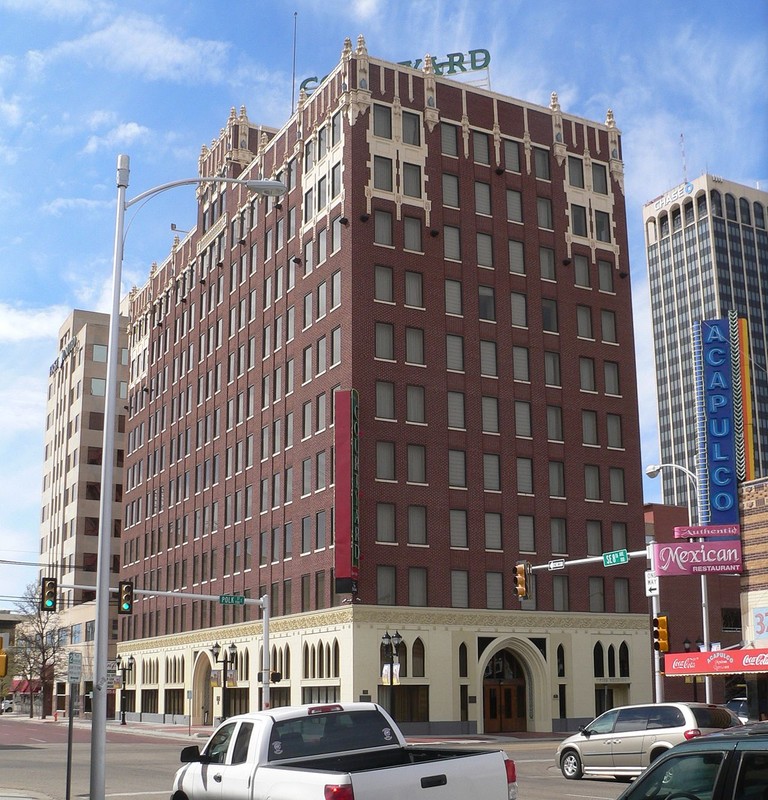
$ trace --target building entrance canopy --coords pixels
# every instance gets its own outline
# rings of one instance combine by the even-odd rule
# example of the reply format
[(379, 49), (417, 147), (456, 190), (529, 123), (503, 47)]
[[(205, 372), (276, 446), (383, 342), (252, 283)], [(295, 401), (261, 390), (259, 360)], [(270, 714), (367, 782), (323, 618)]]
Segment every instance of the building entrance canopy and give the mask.
[(768, 649), (742, 649), (740, 650), (722, 650), (716, 651), (666, 654), (664, 659), (666, 676), (693, 675), (714, 675), (768, 672)]

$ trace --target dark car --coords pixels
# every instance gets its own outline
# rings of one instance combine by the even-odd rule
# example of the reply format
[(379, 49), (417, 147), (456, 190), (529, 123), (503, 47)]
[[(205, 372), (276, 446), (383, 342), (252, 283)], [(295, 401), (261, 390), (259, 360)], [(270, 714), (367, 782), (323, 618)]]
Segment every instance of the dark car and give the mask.
[(641, 776), (619, 796), (618, 800), (766, 800), (768, 796), (768, 723), (753, 723), (696, 738), (673, 747), (651, 764)]

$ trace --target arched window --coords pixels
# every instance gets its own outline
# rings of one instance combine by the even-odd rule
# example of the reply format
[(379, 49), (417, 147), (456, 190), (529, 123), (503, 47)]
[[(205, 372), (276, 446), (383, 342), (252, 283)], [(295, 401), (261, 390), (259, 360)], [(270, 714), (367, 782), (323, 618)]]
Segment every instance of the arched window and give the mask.
[(458, 659), (459, 677), (465, 678), (468, 677), (468, 666), (467, 647), (465, 643), (461, 643), (458, 650)]
[(318, 678), (325, 678), (325, 659), (324, 657), (325, 651), (322, 641), (320, 641), (317, 648), (317, 665), (316, 674)]
[(666, 213), (659, 216), (660, 235), (662, 238), (669, 235), (669, 219)]
[(750, 205), (748, 200), (744, 198), (740, 198), (739, 203), (740, 219), (741, 223), (747, 225), (751, 225)]
[(619, 648), (619, 675), (622, 677), (630, 677), (630, 667), (629, 650), (626, 642), (622, 642)]
[(725, 197), (726, 205), (726, 216), (728, 220), (736, 221), (737, 219), (736, 204), (734, 196), (730, 193), (726, 193)]
[(399, 673), (400, 677), (406, 677), (408, 674), (408, 648), (405, 642), (403, 641), (398, 648), (397, 653), (400, 666)]
[(707, 213), (707, 198), (705, 193), (702, 193), (697, 196), (696, 200), (697, 204), (697, 212), (699, 218), (705, 217)]
[(557, 677), (565, 677), (565, 653), (564, 648), (562, 644), (560, 644), (557, 649), (556, 657), (557, 659)]
[(306, 679), (310, 677), (310, 657), (309, 646), (305, 643), (303, 654), (303, 675), (302, 677)]
[(594, 677), (605, 677), (604, 660), (604, 650), (601, 642), (597, 642), (594, 647), (593, 650)]
[(680, 230), (682, 226), (682, 220), (681, 211), (679, 207), (672, 209), (671, 213), (672, 227), (673, 232)]
[(693, 201), (689, 200), (684, 203), (684, 224), (687, 226), (694, 223), (695, 220), (694, 215)]
[(649, 244), (655, 244), (658, 240), (657, 227), (657, 223), (656, 219), (648, 219), (646, 225), (646, 234), (647, 240)]
[(723, 216), (722, 207), (721, 194), (716, 190), (711, 190), (710, 195), (711, 207), (713, 216)]
[(240, 677), (241, 680), (250, 680), (250, 651), (246, 649), (244, 652), (242, 662), (242, 673)]
[(755, 202), (753, 205), (754, 216), (755, 222), (755, 226), (761, 229), (765, 229), (765, 219), (764, 210), (762, 204)]
[(616, 677), (616, 660), (615, 649), (613, 645), (608, 646), (608, 677)]
[(425, 652), (424, 645), (421, 639), (417, 638), (414, 642), (412, 649), (412, 669), (413, 677), (425, 677)]
[(333, 662), (332, 677), (340, 677), (340, 650), (339, 645), (337, 640), (334, 640), (333, 649), (333, 657), (332, 655)]

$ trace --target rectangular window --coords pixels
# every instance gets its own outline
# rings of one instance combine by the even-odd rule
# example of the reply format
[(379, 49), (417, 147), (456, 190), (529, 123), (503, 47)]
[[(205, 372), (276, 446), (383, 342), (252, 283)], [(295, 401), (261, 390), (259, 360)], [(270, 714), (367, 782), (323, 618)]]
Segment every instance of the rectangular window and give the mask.
[(382, 480), (395, 481), (395, 446), (394, 442), (376, 442), (376, 478)]
[(423, 297), (423, 281), (422, 274), (418, 272), (405, 271), (405, 305), (418, 308), (424, 308)]
[(576, 309), (577, 313), (577, 335), (582, 338), (593, 339), (592, 321), (591, 308), (588, 306), (578, 305)]
[(420, 567), (409, 567), (409, 593), (408, 604), (411, 606), (427, 606), (427, 572), (426, 568)]
[(617, 448), (623, 448), (622, 423), (622, 419), (620, 415), (610, 413), (606, 415), (607, 433), (607, 441), (608, 447)]
[(407, 327), (405, 332), (406, 334), (406, 363), (412, 364), (425, 365), (424, 346), (424, 332), (422, 329)]
[(545, 351), (544, 357), (545, 375), (545, 384), (549, 386), (561, 386), (560, 367), (560, 358), (559, 353), (552, 351)]
[(523, 222), (522, 211), (522, 197), (521, 192), (512, 189), (508, 189), (506, 193), (507, 203), (507, 220), (514, 222)]
[(459, 208), (459, 187), (458, 176), (444, 172), (442, 175), (443, 205), (455, 208)]
[(394, 566), (377, 565), (377, 603), (380, 605), (396, 605), (396, 595), (395, 591), (396, 585), (396, 571)]
[(376, 540), (380, 542), (393, 542), (396, 540), (395, 529), (395, 505), (391, 503), (377, 503), (377, 517)]
[(421, 505), (410, 505), (408, 508), (408, 540), (409, 544), (427, 544), (426, 507)]
[(402, 168), (403, 190), (403, 195), (418, 198), (422, 196), (422, 190), (421, 167), (415, 164), (404, 163)]
[(534, 517), (529, 515), (517, 515), (518, 527), (519, 549), (522, 552), (536, 552), (535, 541), (535, 530)]
[(563, 418), (561, 406), (547, 405), (547, 429), (548, 439), (552, 441), (563, 441)]
[(457, 548), (466, 548), (468, 545), (467, 530), (467, 514), (465, 509), (451, 509), (449, 515), (449, 520), (450, 546)]
[(451, 607), (464, 608), (469, 608), (468, 589), (468, 572), (464, 570), (451, 570)]
[(478, 288), (478, 315), (480, 320), (491, 321), (496, 321), (495, 310), (494, 290), (493, 286), (481, 285)]
[(388, 360), (394, 360), (394, 332), (393, 325), (388, 323), (381, 323), (377, 322), (375, 328), (375, 357)]
[(582, 443), (588, 445), (599, 445), (598, 433), (597, 412), (590, 410), (582, 410)]
[(557, 461), (549, 461), (549, 493), (550, 497), (565, 497), (565, 490), (564, 467), (563, 462)]
[(393, 245), (392, 222), (392, 213), (380, 210), (374, 211), (374, 243), (391, 246)]
[(460, 488), (466, 488), (466, 477), (465, 452), (460, 450), (448, 450), (449, 486)]
[(594, 361), (593, 359), (586, 357), (579, 357), (580, 389), (583, 391), (588, 391), (592, 392), (596, 391)]
[(402, 111), (402, 138), (404, 143), (417, 146), (421, 145), (421, 120), (420, 115), (412, 112)]
[(464, 371), (463, 337), (458, 335), (448, 334), (446, 337), (446, 364), (448, 370), (459, 371)]
[(444, 228), (443, 242), (444, 246), (444, 257), (450, 260), (461, 261), (460, 234), (460, 230), (458, 227), (445, 225)]
[(603, 309), (601, 312), (601, 322), (602, 342), (617, 343), (616, 318), (615, 311)]
[(476, 235), (477, 257), (477, 262), (478, 266), (487, 267), (493, 267), (493, 242), (492, 235), (485, 233), (478, 232)]
[(597, 555), (601, 555), (603, 551), (602, 546), (602, 539), (601, 522), (598, 520), (588, 520), (586, 524), (587, 540), (587, 554), (591, 556)]
[(558, 332), (559, 328), (557, 308), (557, 304), (556, 300), (549, 298), (542, 298), (542, 330), (549, 332)]
[(508, 240), (509, 272), (517, 274), (525, 274), (524, 247), (522, 242), (514, 240)]
[(600, 577), (590, 577), (588, 582), (589, 600), (589, 612), (601, 613), (605, 612), (604, 578)]
[(626, 523), (620, 522), (614, 522), (612, 525), (612, 549), (627, 549), (627, 532)]
[(570, 185), (579, 188), (584, 188), (584, 176), (583, 161), (579, 158), (572, 156), (568, 156), (568, 173)]
[(532, 435), (531, 410), (531, 404), (526, 401), (516, 401), (514, 405), (515, 411), (515, 435), (519, 437), (530, 438)]
[(565, 518), (551, 518), (550, 523), (550, 529), (551, 549), (552, 553), (565, 554), (568, 552), (567, 539), (567, 524)]
[(411, 483), (418, 483), (423, 484), (427, 483), (426, 474), (426, 450), (424, 446), (420, 445), (409, 444), (407, 447), (407, 481)]
[(569, 611), (569, 589), (567, 576), (555, 576), (553, 579), (553, 610), (558, 611)]
[(598, 501), (601, 500), (600, 473), (600, 468), (596, 465), (585, 465), (584, 469), (585, 481), (585, 499)]
[(614, 270), (613, 266), (610, 262), (602, 260), (598, 260), (598, 269), (599, 291), (614, 293), (614, 285), (613, 276)]
[(533, 474), (532, 459), (523, 457), (516, 458), (517, 474), (517, 493), (533, 494)]
[(591, 284), (589, 264), (587, 257), (580, 255), (574, 255), (573, 259), (574, 269), (574, 286), (589, 288)]
[(617, 362), (609, 361), (604, 361), (604, 368), (605, 393), (611, 395), (619, 396), (621, 394), (620, 390), (619, 375), (619, 366)]
[(409, 385), (406, 392), (406, 421), (413, 423), (425, 423), (425, 392), (423, 386)]
[(605, 165), (592, 162), (592, 175), (593, 191), (602, 194), (608, 194), (607, 173)]
[(505, 139), (503, 139), (505, 166), (507, 171), (511, 171), (516, 173), (520, 173), (519, 143), (516, 141)]
[(420, 219), (406, 216), (404, 219), (404, 249), (416, 252), (423, 252), (422, 235), (422, 224)]
[(615, 502), (622, 503), (626, 502), (624, 470), (622, 468), (612, 467), (609, 470), (610, 492), (610, 498), (611, 502)]
[(614, 578), (614, 609), (615, 613), (629, 613), (630, 609), (629, 600), (629, 580), (626, 578)]
[(500, 480), (500, 455), (485, 453), (483, 456), (483, 477), (484, 481), (483, 485), (485, 491), (501, 491)]
[(445, 295), (446, 313), (460, 316), (463, 314), (462, 295), (462, 285), (460, 281), (445, 279)]
[(465, 424), (464, 393), (453, 391), (448, 391), (447, 396), (448, 428), (465, 429)]
[(491, 197), (490, 184), (479, 181), (475, 181), (475, 210), (477, 214), (490, 215), (491, 213)]
[(375, 283), (374, 296), (376, 300), (387, 302), (393, 302), (393, 290), (392, 269), (389, 267), (378, 265), (375, 268)]
[(488, 137), (486, 133), (474, 130), (472, 133), (474, 160), (477, 163), (486, 164), (490, 164)]
[(503, 599), (503, 574), (500, 572), (488, 572), (486, 575), (486, 607), (490, 609), (502, 609), (504, 606)]
[(388, 158), (378, 155), (374, 157), (374, 188), (385, 191), (391, 192), (393, 188), (392, 173), (392, 160)]
[(501, 514), (494, 512), (486, 512), (484, 516), (485, 550), (502, 550), (502, 537)]
[(600, 211), (595, 211), (595, 221), (596, 237), (599, 241), (606, 242), (611, 242), (611, 231), (610, 216), (608, 213)]
[(522, 381), (526, 382), (530, 381), (529, 356), (527, 347), (514, 345), (512, 351), (513, 379), (517, 381)]
[(444, 155), (454, 156), (458, 156), (458, 127), (449, 123), (441, 122), (441, 150)]
[(392, 137), (391, 107), (378, 104), (374, 104), (373, 125), (373, 131), (375, 136), (391, 139)]
[(499, 427), (498, 398), (491, 396), (482, 396), (482, 429), (484, 433), (500, 433)]
[(551, 199), (539, 197), (537, 200), (537, 221), (538, 227), (551, 230), (554, 229)]
[(550, 178), (549, 151), (541, 148), (533, 148), (534, 156), (534, 161), (535, 177), (542, 179), (549, 180)]
[(520, 327), (527, 327), (527, 296), (522, 293), (513, 292), (511, 295), (511, 321), (513, 326)]
[(571, 204), (570, 209), (570, 219), (571, 231), (573, 235), (584, 237), (588, 236), (586, 207), (576, 204)]

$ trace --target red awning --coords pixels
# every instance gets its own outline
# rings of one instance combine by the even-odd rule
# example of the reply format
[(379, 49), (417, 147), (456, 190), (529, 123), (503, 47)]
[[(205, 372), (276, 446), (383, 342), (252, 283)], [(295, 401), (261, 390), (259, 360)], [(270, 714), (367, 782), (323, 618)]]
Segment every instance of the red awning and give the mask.
[(768, 672), (768, 649), (746, 649), (742, 649), (666, 654), (664, 660), (665, 674), (669, 676), (737, 674), (745, 673)]
[[(10, 684), (9, 692), (13, 693), (28, 694), (30, 691), (30, 681), (23, 679), (16, 679)], [(39, 680), (33, 680), (31, 683), (31, 691), (35, 693), (39, 692), (41, 688)]]

